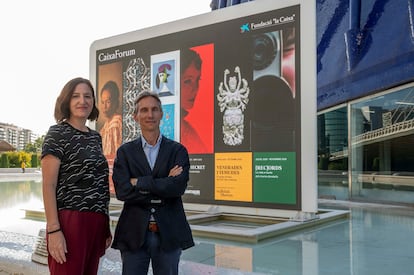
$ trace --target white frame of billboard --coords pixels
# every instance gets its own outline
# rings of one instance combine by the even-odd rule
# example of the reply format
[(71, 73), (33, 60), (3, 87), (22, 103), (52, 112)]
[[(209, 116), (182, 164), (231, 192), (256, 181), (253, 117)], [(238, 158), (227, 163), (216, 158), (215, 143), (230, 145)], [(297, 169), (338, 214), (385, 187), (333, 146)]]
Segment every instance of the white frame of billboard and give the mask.
[(293, 217), (305, 220), (314, 217), (317, 212), (317, 132), (316, 71), (316, 4), (315, 0), (258, 0), (217, 10), (207, 13), (130, 32), (94, 41), (90, 48), (90, 79), (92, 83), (96, 83), (96, 52), (99, 50), (168, 34), (172, 31), (178, 32), (204, 26), (278, 9), (299, 5), (301, 17), (300, 24), (300, 41), (307, 41), (300, 44), (300, 65), (301, 77), (300, 81), (301, 93), (301, 149), (301, 211), (280, 209), (274, 209), (220, 205), (207, 205), (191, 203), (185, 203), (186, 210), (192, 210), (266, 216)]

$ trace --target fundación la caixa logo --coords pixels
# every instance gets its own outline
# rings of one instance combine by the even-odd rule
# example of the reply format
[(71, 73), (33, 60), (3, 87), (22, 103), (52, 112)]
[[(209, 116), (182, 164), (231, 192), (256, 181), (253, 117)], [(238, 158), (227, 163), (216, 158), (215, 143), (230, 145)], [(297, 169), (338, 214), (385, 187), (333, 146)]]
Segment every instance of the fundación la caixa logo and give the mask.
[(240, 30), (241, 33), (249, 32), (250, 30), (249, 23), (244, 23), (246, 24), (241, 25)]

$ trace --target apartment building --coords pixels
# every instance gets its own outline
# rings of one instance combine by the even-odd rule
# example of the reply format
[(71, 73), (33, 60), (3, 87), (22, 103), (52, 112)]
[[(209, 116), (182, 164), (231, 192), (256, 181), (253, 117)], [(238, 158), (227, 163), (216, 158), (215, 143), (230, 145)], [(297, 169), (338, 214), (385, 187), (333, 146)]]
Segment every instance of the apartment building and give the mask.
[(25, 145), (29, 143), (33, 143), (37, 137), (31, 130), (22, 128), (18, 126), (11, 124), (4, 123), (0, 122), (0, 141), (4, 141), (8, 143), (14, 147), (17, 151), (22, 150), (24, 149)]

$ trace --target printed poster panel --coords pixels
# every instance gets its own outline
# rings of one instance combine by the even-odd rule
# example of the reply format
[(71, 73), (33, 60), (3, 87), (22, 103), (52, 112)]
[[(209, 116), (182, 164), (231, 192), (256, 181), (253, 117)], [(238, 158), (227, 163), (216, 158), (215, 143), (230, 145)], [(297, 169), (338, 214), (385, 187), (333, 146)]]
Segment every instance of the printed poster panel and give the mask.
[(175, 139), (175, 134), (174, 136), (175, 130), (175, 123), (174, 125), (175, 119), (175, 105), (173, 104), (164, 104), (166, 105), (162, 105), (163, 113), (163, 117), (160, 123), (160, 132), (166, 137), (173, 140)]
[(252, 154), (248, 152), (243, 153), (215, 153), (215, 199), (218, 200), (237, 201), (252, 202), (252, 171), (251, 167), (252, 159)]
[(102, 144), (103, 152), (108, 162), (109, 172), (110, 194), (114, 196), (114, 188), (112, 178), (113, 165), (116, 151), (123, 141), (122, 132), (123, 123), (122, 114), (122, 62), (117, 62), (104, 65), (98, 67), (98, 82), (96, 92), (96, 105), (100, 113), (100, 114), (96, 123), (96, 129), (100, 134), (102, 138)]
[(273, 203), (292, 204), (296, 203), (296, 172), (295, 174), (296, 158), (295, 153), (291, 152), (283, 152), (279, 153), (254, 153), (253, 171), (254, 183), (254, 201), (257, 202)]
[[(190, 160), (190, 179), (183, 200), (187, 202), (278, 208), (300, 208), (301, 172), (301, 105), (300, 68), (301, 64), (300, 47), (300, 5), (266, 11), (195, 28), (168, 33), (163, 31), (157, 36), (143, 30), (146, 39), (138, 40), (141, 35), (126, 34), (110, 40), (106, 47), (99, 46), (95, 53), (97, 97), (101, 112), (105, 112), (99, 91), (105, 83), (112, 80), (118, 85), (121, 105), (115, 111), (121, 124), (117, 131), (122, 134), (120, 144), (133, 140), (141, 135), (141, 130), (133, 118), (135, 98), (144, 90), (151, 90), (159, 94), (163, 105), (164, 116), (161, 122), (161, 133), (166, 137), (182, 143), (188, 149)], [(283, 170), (262, 171), (256, 168), (265, 166), (274, 167), (282, 166)], [(97, 130), (104, 128), (104, 115), (97, 124)], [(113, 137), (109, 132), (104, 132), (103, 141)], [(121, 46), (115, 41), (122, 41)]]
[(151, 57), (151, 75), (152, 91), (156, 92), (160, 97), (169, 96), (175, 95), (178, 91), (179, 85), (178, 81), (179, 55), (178, 51), (171, 52), (153, 55)]
[(191, 154), (190, 157), (190, 180), (188, 183), (187, 188), (183, 197), (186, 202), (200, 202), (200, 200), (211, 203), (214, 203), (214, 155), (198, 154)]
[(180, 141), (187, 149), (190, 154), (213, 154), (214, 150), (213, 144), (214, 130), (214, 44), (210, 43), (189, 48), (181, 49), (180, 54), (181, 69), (180, 80), (181, 102), (181, 136)]

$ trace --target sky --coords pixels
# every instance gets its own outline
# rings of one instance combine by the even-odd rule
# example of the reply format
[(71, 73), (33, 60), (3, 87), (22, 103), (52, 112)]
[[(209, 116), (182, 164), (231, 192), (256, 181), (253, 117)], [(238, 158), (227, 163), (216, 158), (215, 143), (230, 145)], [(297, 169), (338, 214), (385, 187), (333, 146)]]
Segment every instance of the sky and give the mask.
[(211, 12), (210, 4), (211, 0), (119, 0), (115, 1), (105, 0), (77, 0), (67, 1), (45, 0), (15, 0), (0, 2), (0, 78), (1, 82), (0, 95), (0, 122), (11, 124), (26, 129), (32, 130), (35, 134), (44, 135), (52, 124), (56, 124), (53, 116), (56, 99), (65, 83), (71, 79), (78, 76), (89, 78), (89, 50), (93, 41), (205, 13)]

